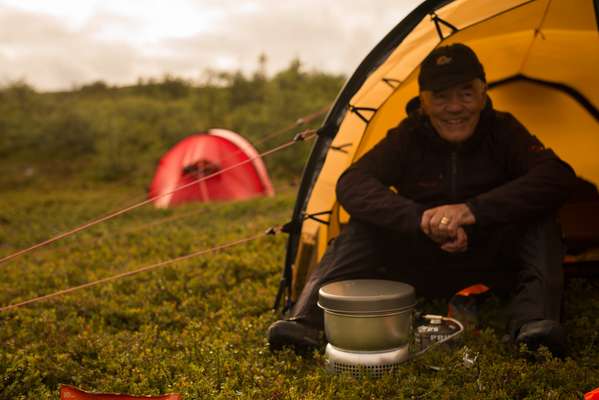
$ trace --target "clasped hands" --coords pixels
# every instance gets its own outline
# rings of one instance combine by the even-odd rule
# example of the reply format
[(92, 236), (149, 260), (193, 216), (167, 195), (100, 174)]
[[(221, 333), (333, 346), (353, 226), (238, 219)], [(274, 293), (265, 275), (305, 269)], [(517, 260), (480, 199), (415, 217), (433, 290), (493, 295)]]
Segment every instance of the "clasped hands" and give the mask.
[(450, 253), (465, 252), (468, 247), (468, 238), (463, 226), (473, 224), (476, 222), (475, 218), (470, 209), (465, 203), (460, 204), (446, 205), (433, 208), (424, 211), (421, 220), (421, 229), (431, 240), (440, 245), (441, 249)]

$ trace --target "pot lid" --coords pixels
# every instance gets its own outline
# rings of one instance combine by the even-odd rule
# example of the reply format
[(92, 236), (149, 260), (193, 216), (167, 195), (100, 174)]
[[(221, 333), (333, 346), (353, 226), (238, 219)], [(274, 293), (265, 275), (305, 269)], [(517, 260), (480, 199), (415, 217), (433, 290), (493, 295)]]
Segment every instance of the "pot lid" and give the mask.
[(319, 293), (319, 306), (325, 310), (341, 312), (377, 312), (394, 311), (400, 309), (414, 306), (415, 302), (415, 290), (413, 286), (401, 282), (386, 280), (364, 279), (357, 279), (334, 282), (327, 284), (320, 288)]

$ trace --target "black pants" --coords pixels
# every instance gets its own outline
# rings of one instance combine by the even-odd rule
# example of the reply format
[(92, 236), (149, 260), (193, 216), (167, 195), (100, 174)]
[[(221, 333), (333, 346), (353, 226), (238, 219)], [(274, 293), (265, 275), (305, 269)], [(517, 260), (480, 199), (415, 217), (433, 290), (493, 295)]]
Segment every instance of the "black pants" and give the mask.
[(400, 281), (413, 285), (417, 295), (429, 298), (448, 298), (460, 290), (475, 283), (483, 283), (497, 291), (512, 295), (509, 313), (510, 321), (508, 329), (513, 336), (525, 322), (542, 319), (549, 319), (559, 321), (563, 288), (563, 276), (562, 265), (563, 249), (560, 229), (555, 219), (549, 217), (525, 224), (500, 227), (491, 231), (469, 233), (469, 248), (465, 253), (452, 254), (444, 251), (423, 234), (413, 238), (401, 237), (394, 233), (353, 219), (335, 241), (330, 244), (316, 270), (312, 273), (291, 312), (290, 317), (319, 329), (323, 329), (323, 312), (317, 305), (319, 288), (329, 282), (351, 279), (387, 279)]

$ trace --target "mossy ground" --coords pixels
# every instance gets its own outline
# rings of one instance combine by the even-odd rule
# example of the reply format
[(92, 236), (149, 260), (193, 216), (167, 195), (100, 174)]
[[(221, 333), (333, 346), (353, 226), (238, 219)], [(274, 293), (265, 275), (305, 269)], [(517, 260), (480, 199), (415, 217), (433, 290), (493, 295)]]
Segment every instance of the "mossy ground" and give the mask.
[[(84, 290), (56, 299), (0, 314), (0, 399), (57, 399), (59, 383), (75, 385), (87, 390), (152, 395), (177, 391), (187, 399), (385, 399), (392, 398), (421, 399), (577, 399), (599, 384), (599, 352), (597, 342), (599, 327), (599, 291), (588, 280), (569, 281), (565, 308), (570, 350), (568, 358), (558, 360), (543, 350), (532, 354), (510, 348), (501, 342), (502, 331), (491, 324), (477, 335), (467, 334), (457, 345), (432, 351), (421, 359), (406, 364), (382, 379), (327, 374), (324, 370), (324, 358), (321, 352), (301, 356), (287, 350), (273, 354), (267, 349), (265, 330), (277, 317), (271, 310), (283, 262), (286, 236), (266, 237), (215, 255), (200, 257), (157, 270)], [(227, 204), (193, 204), (168, 211), (145, 207), (1, 266), (0, 305), (6, 305), (259, 233), (269, 226), (287, 222), (295, 199), (293, 189), (274, 198)], [(143, 197), (143, 193), (116, 186), (53, 188), (49, 185), (4, 193), (0, 202), (0, 255), (6, 255), (116, 208), (131, 199)], [(464, 350), (479, 357), (473, 368), (463, 365)]]

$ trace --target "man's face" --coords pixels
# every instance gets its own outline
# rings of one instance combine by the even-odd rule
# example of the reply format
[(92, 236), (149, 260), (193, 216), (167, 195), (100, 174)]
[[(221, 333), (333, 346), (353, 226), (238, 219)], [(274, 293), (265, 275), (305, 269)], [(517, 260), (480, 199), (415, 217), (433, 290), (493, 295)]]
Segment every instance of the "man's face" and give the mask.
[(479, 79), (474, 80), (453, 86), (449, 88), (439, 91), (423, 91), (420, 93), (421, 103), (423, 110), (429, 116), (431, 123), (438, 134), (448, 142), (457, 143), (463, 142), (473, 134), (480, 117), (480, 114), (485, 105), (486, 99), (486, 84)]

